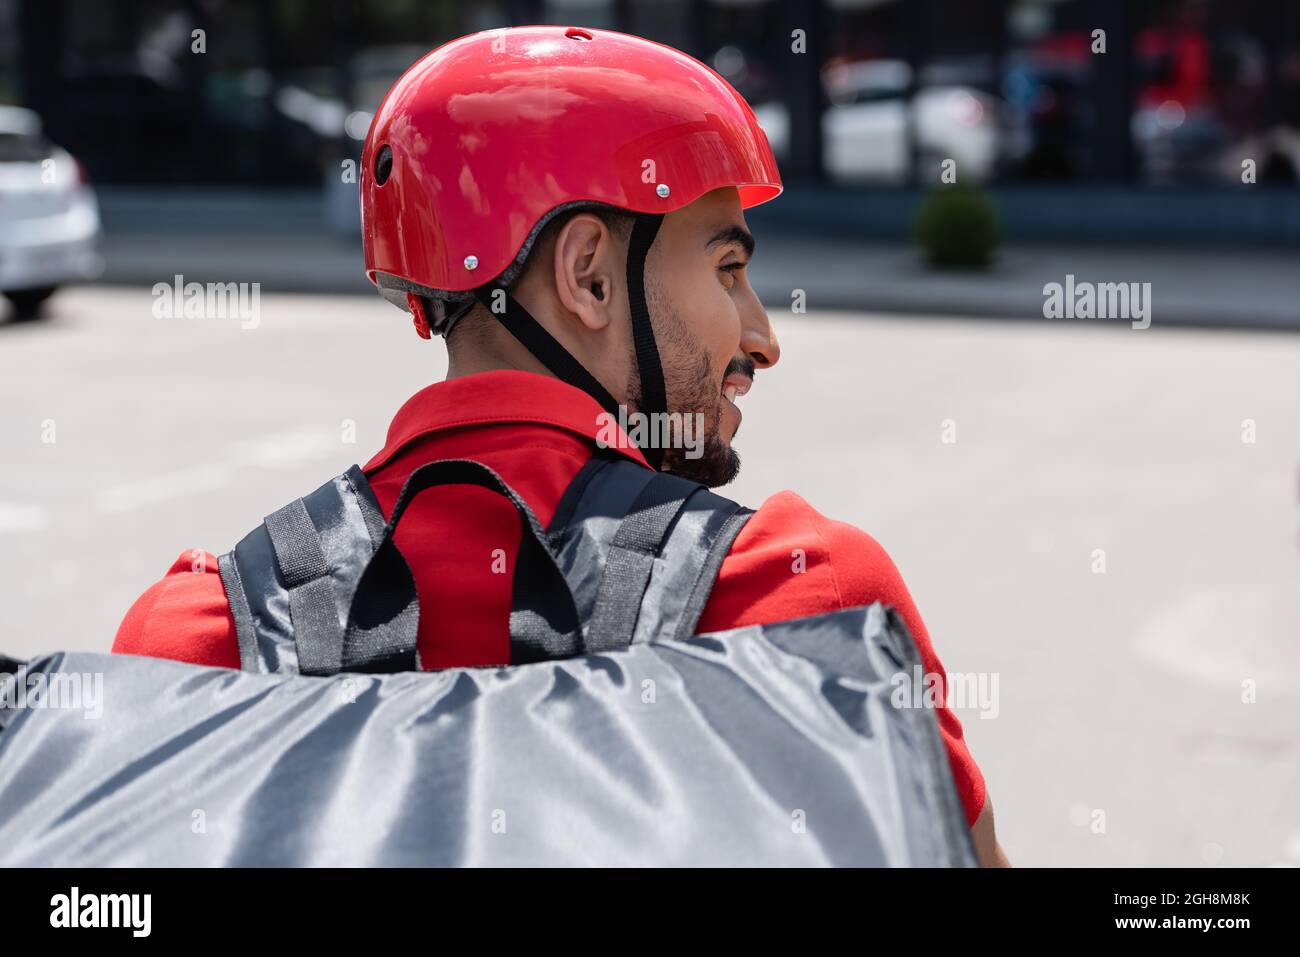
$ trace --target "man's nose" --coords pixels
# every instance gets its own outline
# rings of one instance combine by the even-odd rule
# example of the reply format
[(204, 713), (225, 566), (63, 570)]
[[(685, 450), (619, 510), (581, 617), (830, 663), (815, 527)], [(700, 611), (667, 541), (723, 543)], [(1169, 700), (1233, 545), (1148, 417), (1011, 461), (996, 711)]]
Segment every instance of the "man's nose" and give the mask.
[(741, 349), (754, 361), (756, 368), (765, 369), (775, 365), (780, 359), (780, 346), (766, 311), (751, 287), (746, 284), (746, 294), (741, 311), (742, 329)]

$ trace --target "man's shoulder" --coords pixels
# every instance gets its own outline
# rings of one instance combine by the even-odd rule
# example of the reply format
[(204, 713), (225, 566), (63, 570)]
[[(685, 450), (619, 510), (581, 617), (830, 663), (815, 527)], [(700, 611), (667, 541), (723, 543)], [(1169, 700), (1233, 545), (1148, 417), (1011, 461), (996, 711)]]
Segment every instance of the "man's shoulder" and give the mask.
[[(946, 672), (899, 571), (888, 553), (871, 535), (852, 524), (828, 518), (792, 490), (770, 496), (748, 521), (728, 553), (696, 630), (705, 633), (756, 624), (770, 624), (878, 602), (897, 610), (915, 643), (924, 671), (946, 680)], [(937, 710), (939, 725), (969, 825), (976, 821), (984, 805), (986, 784), (965, 743), (960, 721), (952, 710), (941, 705)]]
[(114, 653), (166, 658), (200, 664), (238, 668), (240, 664), (238, 644), (234, 624), (219, 573), (218, 560), (212, 553), (199, 549), (188, 549), (180, 554), (160, 580), (145, 590), (128, 611), (117, 632), (112, 648)]
[(722, 566), (698, 629), (705, 631), (792, 619), (879, 601), (894, 605), (910, 604), (901, 576), (885, 549), (871, 535), (852, 524), (827, 518), (795, 491), (783, 490), (766, 499), (744, 526)]

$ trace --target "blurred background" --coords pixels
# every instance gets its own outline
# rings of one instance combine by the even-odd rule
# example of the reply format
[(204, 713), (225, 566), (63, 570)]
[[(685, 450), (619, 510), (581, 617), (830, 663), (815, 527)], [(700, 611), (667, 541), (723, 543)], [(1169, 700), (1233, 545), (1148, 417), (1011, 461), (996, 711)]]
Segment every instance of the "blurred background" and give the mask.
[[(728, 493), (754, 506), (783, 487), (879, 538), (899, 565), (949, 671), (998, 676), (998, 714), (959, 711), (986, 776), (1010, 859), (1016, 864), (1300, 865), (1300, 507), (1300, 3), (1295, 0), (591, 0), (451, 3), (433, 0), (0, 0), (0, 432), (0, 651), (22, 657), (57, 648), (107, 649), (125, 609), (185, 549), (226, 550), (265, 514), (378, 449), (395, 408), (446, 370), (442, 345), (414, 338), (406, 315), (382, 302), (362, 274), (355, 167), (372, 114), (396, 76), (431, 48), (465, 33), (513, 24), (552, 23), (623, 30), (676, 46), (714, 67), (750, 100), (780, 160), (787, 192), (747, 215), (759, 243), (751, 275), (784, 344), (784, 358), (745, 399), (744, 473)], [(1078, 281), (1150, 284), (1151, 328), (1138, 331), (1125, 319), (1045, 319), (1045, 284)], [(259, 320), (157, 318), (152, 286), (183, 281), (259, 283)]]

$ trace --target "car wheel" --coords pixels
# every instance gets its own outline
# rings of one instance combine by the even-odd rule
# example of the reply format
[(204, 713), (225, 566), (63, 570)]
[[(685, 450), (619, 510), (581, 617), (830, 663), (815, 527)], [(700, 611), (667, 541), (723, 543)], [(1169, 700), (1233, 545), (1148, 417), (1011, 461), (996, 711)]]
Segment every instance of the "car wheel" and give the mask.
[(40, 316), (45, 302), (55, 291), (56, 287), (43, 287), (41, 288), (7, 291), (4, 295), (9, 299), (13, 306), (15, 320), (27, 320), (36, 318)]

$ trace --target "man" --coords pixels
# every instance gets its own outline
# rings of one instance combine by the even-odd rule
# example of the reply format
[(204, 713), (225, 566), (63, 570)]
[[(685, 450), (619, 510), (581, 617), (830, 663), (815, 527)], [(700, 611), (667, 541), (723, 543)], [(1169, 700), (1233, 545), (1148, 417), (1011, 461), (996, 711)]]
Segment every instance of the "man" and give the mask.
[[(733, 480), (740, 464), (732, 442), (742, 419), (737, 400), (781, 357), (778, 342), (746, 275), (754, 245), (742, 209), (780, 194), (780, 177), (765, 137), (744, 100), (716, 74), (675, 50), (621, 34), (549, 27), (493, 31), (460, 39), (431, 53), (400, 78), (377, 112), (363, 152), (361, 189), (367, 272), (386, 298), (410, 310), (420, 336), (446, 335), (450, 356), (448, 379), (418, 392), (396, 413), (385, 446), (363, 469), (387, 518), (406, 479), (418, 466), (442, 459), (473, 459), (493, 469), (529, 503), (543, 526), (549, 523), (569, 482), (599, 449), (715, 487)], [(697, 629), (698, 633), (805, 617), (879, 601), (898, 610), (916, 640), (926, 671), (947, 679), (899, 573), (877, 543), (857, 528), (828, 520), (789, 490), (771, 497), (746, 523), (723, 563)], [(438, 609), (418, 623), (418, 660), (425, 669), (509, 663), (510, 566), (519, 542), (519, 521), (510, 504), (479, 488), (456, 486), (414, 501), (394, 538), (413, 570), (421, 608)], [(113, 650), (239, 668), (236, 629), (215, 558), (188, 552), (129, 610)], [(981, 863), (1004, 865), (983, 780), (951, 710), (938, 708), (940, 728)], [(700, 423), (700, 429), (624, 430), (634, 416)]]

